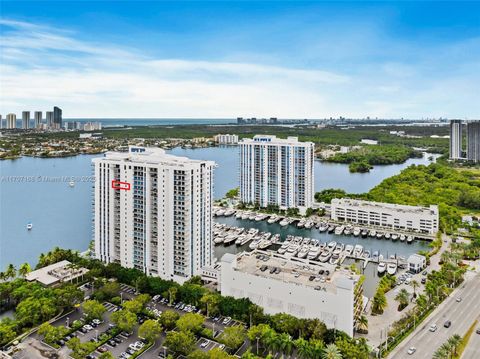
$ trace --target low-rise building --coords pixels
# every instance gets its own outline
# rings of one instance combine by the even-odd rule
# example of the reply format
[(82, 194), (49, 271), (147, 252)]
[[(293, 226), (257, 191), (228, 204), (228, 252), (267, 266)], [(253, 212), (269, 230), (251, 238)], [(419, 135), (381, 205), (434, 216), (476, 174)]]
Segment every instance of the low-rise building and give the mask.
[(36, 281), (46, 287), (53, 287), (66, 282), (72, 282), (77, 279), (83, 277), (89, 270), (85, 268), (77, 267), (67, 260), (62, 261), (58, 262), (31, 272), (27, 274), (26, 279), (28, 281)]
[(363, 310), (363, 290), (361, 277), (347, 270), (336, 270), (335, 266), (324, 263), (316, 263), (304, 259), (294, 258), (288, 259), (279, 254), (270, 252), (255, 251), (248, 253), (244, 252), (238, 255), (226, 254), (221, 258), (220, 286), (221, 294), (225, 296), (232, 296), (236, 298), (248, 298), (254, 303), (262, 307), (266, 314), (287, 313), (299, 318), (317, 318), (324, 322), (327, 327), (341, 330), (352, 336), (357, 319)]
[(216, 134), (218, 135), (214, 136), (214, 139), (217, 144), (226, 145), (233, 145), (238, 143), (238, 135), (222, 134)]
[(413, 254), (408, 257), (407, 263), (408, 261), (408, 270), (413, 273), (418, 273), (422, 271), (426, 266), (426, 257), (422, 255), (417, 254)]
[(343, 221), (375, 226), (386, 227), (394, 229), (434, 234), (438, 231), (439, 217), (438, 207), (434, 205), (428, 207), (414, 206), (375, 202), (343, 198), (341, 199), (333, 199), (331, 203), (331, 219), (337, 221)]

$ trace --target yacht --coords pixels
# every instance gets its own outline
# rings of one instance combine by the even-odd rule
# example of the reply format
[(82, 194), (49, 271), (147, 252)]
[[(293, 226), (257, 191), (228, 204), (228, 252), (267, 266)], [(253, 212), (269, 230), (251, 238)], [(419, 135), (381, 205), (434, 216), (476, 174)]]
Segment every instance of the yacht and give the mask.
[(349, 256), (351, 256), (353, 252), (354, 248), (354, 246), (349, 244), (347, 246), (346, 244), (345, 250), (345, 254)]
[(352, 233), (353, 229), (354, 228), (350, 225), (347, 225), (344, 230), (343, 234), (348, 235), (350, 235)]
[(225, 214), (225, 210), (221, 209), (220, 209), (216, 211), (215, 214), (217, 216), (223, 216)]
[(262, 240), (262, 237), (257, 237), (249, 244), (249, 248), (252, 250), (257, 249), (259, 245)]
[(379, 275), (380, 273), (380, 275), (385, 273), (386, 269), (386, 264), (385, 262), (381, 262), (378, 264), (377, 271)]
[(224, 216), (226, 217), (233, 216), (231, 215), (235, 214), (235, 210), (233, 209), (228, 209), (224, 212)]
[(272, 224), (276, 222), (281, 218), (275, 215), (272, 215), (267, 221), (268, 224)]
[(333, 254), (337, 254), (340, 255), (344, 249), (345, 247), (346, 246), (342, 243), (338, 243), (333, 251)]
[(406, 236), (403, 234), (402, 233), (399, 237), (400, 241), (402, 241), (402, 242), (406, 240)]
[(370, 251), (369, 250), (365, 250), (363, 254), (363, 258), (366, 259), (370, 259), (371, 255)]
[(335, 230), (336, 226), (332, 224), (333, 225), (329, 225), (328, 229), (328, 233), (333, 233)]
[(374, 251), (372, 254), (372, 258), (375, 262), (379, 257), (379, 251)]
[(289, 220), (286, 218), (285, 218), (281, 220), (279, 224), (281, 225), (279, 226), (287, 226), (289, 224)]
[(375, 238), (377, 233), (376, 231), (372, 229), (371, 231), (370, 229), (369, 236), (373, 238), (374, 236)]
[[(400, 238), (399, 237), (398, 235), (394, 233), (394, 234), (391, 235), (392, 242), (393, 241), (395, 241)], [(403, 240), (401, 238), (401, 241), (403, 241), (406, 239), (404, 237)]]
[(306, 221), (305, 225), (303, 226), (307, 229), (309, 229), (313, 227), (314, 223), (311, 221)]
[(235, 218), (237, 219), (241, 219), (243, 214), (243, 213), (239, 211), (235, 214)]
[(258, 221), (262, 221), (263, 220), (267, 218), (265, 217), (269, 217), (267, 215), (263, 214), (259, 214), (255, 216), (254, 220), (258, 222)]
[(255, 220), (256, 216), (257, 217), (255, 213), (250, 213), (248, 217), (248, 219), (252, 221)]
[(363, 252), (363, 246), (362, 246), (358, 244), (356, 245), (355, 245), (353, 253), (355, 257), (361, 257), (361, 256)]
[(220, 236), (216, 236), (214, 239), (214, 244), (217, 245), (218, 245), (224, 242), (225, 238), (224, 236), (218, 235)]
[(341, 225), (335, 228), (335, 232), (333, 232), (337, 235), (341, 235), (343, 232), (345, 228), (343, 225)]
[(319, 255), (322, 250), (322, 247), (318, 245), (319, 246), (314, 246), (310, 247), (310, 250), (307, 255), (307, 259), (312, 260), (316, 259)]
[(360, 235), (361, 231), (360, 227), (355, 227), (353, 230), (353, 234), (356, 238), (357, 237)]
[(231, 234), (226, 237), (225, 238), (223, 242), (225, 245), (226, 246), (227, 246), (235, 242), (238, 236), (235, 234)]
[(321, 222), (318, 228), (318, 229), (320, 232), (324, 232), (328, 230), (328, 224), (324, 223), (325, 222)]
[(295, 256), (298, 252), (300, 247), (299, 244), (293, 243), (295, 244), (290, 244), (287, 249), (284, 256), (291, 257)]
[(384, 234), (384, 238), (387, 240), (389, 240), (391, 238), (391, 234), (387, 232)]
[(325, 250), (323, 250), (318, 258), (319, 261), (323, 262), (327, 262), (329, 260), (332, 255), (331, 251)]
[(241, 217), (242, 220), (247, 220), (249, 218), (250, 214), (249, 212), (244, 212)]
[(298, 229), (299, 228), (303, 228), (304, 227), (306, 223), (305, 219), (301, 219), (297, 224)]
[(389, 263), (387, 266), (387, 273), (391, 275), (395, 275), (395, 274), (397, 270), (397, 265), (394, 263)]
[(33, 228), (33, 224), (30, 222), (29, 222), (26, 227), (28, 229), (26, 230), (31, 230)]
[(300, 250), (297, 254), (298, 259), (299, 258), (303, 258), (307, 257), (308, 254), (310, 250), (310, 246), (308, 245), (302, 245), (301, 249)]
[(340, 259), (340, 255), (338, 254), (332, 254), (332, 255), (329, 260), (329, 263), (333, 265), (339, 264), (338, 263)]
[(337, 244), (337, 242), (333, 241), (332, 241), (327, 244), (327, 248), (331, 253), (334, 250)]
[(361, 232), (361, 236), (362, 238), (366, 238), (368, 235), (368, 231), (367, 229), (363, 229)]
[(376, 235), (377, 240), (378, 239), (382, 239), (384, 235), (382, 232), (378, 232)]
[(282, 244), (280, 248), (276, 251), (280, 254), (284, 254), (290, 245), (291, 238), (287, 238)]
[(413, 242), (414, 238), (412, 235), (409, 235), (407, 238), (407, 243), (410, 244)]

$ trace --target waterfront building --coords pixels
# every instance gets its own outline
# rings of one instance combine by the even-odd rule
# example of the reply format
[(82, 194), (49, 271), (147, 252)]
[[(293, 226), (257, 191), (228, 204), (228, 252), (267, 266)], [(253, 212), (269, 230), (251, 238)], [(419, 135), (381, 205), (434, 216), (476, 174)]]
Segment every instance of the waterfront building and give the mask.
[(42, 111), (35, 111), (34, 114), (34, 124), (36, 129), (40, 129), (42, 124)]
[(352, 337), (357, 319), (362, 314), (364, 300), (362, 282), (360, 276), (347, 270), (336, 270), (334, 265), (323, 263), (314, 263), (307, 260), (297, 258), (288, 259), (279, 254), (271, 252), (265, 255), (269, 260), (257, 258), (259, 251), (249, 252), (244, 252), (238, 255), (224, 254), (221, 260), (220, 283), (220, 291), (223, 296), (231, 296), (235, 298), (248, 298), (254, 303), (263, 308), (266, 314), (286, 313), (299, 318), (317, 318), (324, 322), (328, 328), (340, 329)]
[(480, 162), (480, 121), (468, 121), (466, 127), (466, 140), (467, 144), (466, 157), (467, 161)]
[(335, 221), (343, 221), (402, 230), (411, 231), (418, 231), (433, 234), (438, 231), (439, 219), (439, 214), (438, 207), (434, 205), (427, 207), (403, 205), (386, 203), (374, 202), (344, 198), (340, 199), (333, 199), (331, 202), (331, 218)]
[(219, 134), (215, 136), (214, 135), (214, 139), (217, 144), (226, 145), (233, 145), (238, 143), (238, 135), (223, 134)]
[(53, 115), (53, 127), (56, 129), (61, 129), (62, 127), (62, 110), (58, 107), (55, 106), (54, 108)]
[(463, 158), (463, 150), (462, 152), (463, 144), (463, 125), (461, 120), (451, 120), (450, 123), (450, 154), (449, 158), (455, 160)]
[(72, 266), (72, 263), (66, 260), (64, 260), (32, 271), (26, 275), (25, 279), (30, 282), (37, 282), (46, 287), (54, 287), (64, 283), (82, 280), (85, 274), (86, 274), (90, 271), (85, 268)]
[(54, 115), (53, 111), (47, 111), (46, 114), (46, 124), (48, 129), (52, 129), (53, 127), (53, 123)]
[(201, 275), (203, 267), (211, 267), (214, 261), (212, 239), (212, 202), (214, 162), (189, 159), (166, 154), (162, 149), (129, 146), (128, 152), (107, 152), (103, 158), (92, 159), (96, 179), (94, 193), (94, 230), (96, 258), (107, 263), (116, 262), (127, 268), (136, 268), (147, 274), (182, 283), (195, 275)]
[(30, 111), (23, 111), (22, 114), (22, 129), (29, 129), (30, 127)]
[(7, 113), (6, 120), (6, 129), (15, 129), (16, 127), (16, 115), (12, 113), (8, 114)]
[(305, 213), (307, 208), (311, 208), (313, 204), (314, 186), (314, 144), (310, 142), (300, 142), (297, 137), (289, 137), (285, 139), (280, 139), (275, 136), (257, 135), (252, 139), (244, 139), (239, 142), (240, 148), (240, 197), (242, 202), (256, 204), (265, 207), (272, 205), (277, 206), (281, 209), (298, 208), (301, 213)]
[(410, 255), (407, 260), (408, 266), (408, 270), (413, 273), (417, 273), (421, 272), (425, 267), (426, 269), (426, 257), (422, 255), (414, 253), (415, 254)]

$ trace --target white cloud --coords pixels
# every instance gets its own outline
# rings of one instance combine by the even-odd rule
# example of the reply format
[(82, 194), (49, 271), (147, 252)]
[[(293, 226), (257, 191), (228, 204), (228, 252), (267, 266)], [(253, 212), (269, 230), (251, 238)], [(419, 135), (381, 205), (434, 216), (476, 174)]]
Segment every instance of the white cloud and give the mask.
[(474, 99), (477, 93), (470, 91), (478, 81), (478, 73), (468, 73), (471, 65), (467, 64), (458, 77), (429, 78), (411, 64), (387, 62), (381, 66), (366, 68), (360, 67), (354, 72), (303, 69), (233, 61), (197, 61), (181, 59), (152, 58), (138, 50), (100, 43), (92, 43), (79, 40), (73, 32), (12, 20), (0, 20), (0, 26), (10, 29), (2, 34), (0, 74), (1, 87), (0, 113), (19, 112), (26, 109), (46, 110), (55, 104), (63, 108), (65, 117), (200, 117), (274, 116), (284, 118), (318, 118), (343, 115), (357, 117), (371, 116), (388, 117), (457, 116), (479, 116), (479, 105)]

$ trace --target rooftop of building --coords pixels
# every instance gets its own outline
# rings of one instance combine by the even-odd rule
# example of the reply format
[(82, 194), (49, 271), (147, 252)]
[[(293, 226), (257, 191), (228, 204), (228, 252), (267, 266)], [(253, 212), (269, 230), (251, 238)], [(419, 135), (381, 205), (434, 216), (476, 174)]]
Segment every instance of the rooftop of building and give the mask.
[(240, 141), (240, 143), (258, 143), (285, 144), (308, 145), (313, 145), (313, 142), (302, 142), (298, 140), (298, 137), (290, 136), (285, 139), (279, 138), (278, 138), (274, 135), (256, 135), (252, 138), (245, 138)]
[[(236, 270), (254, 275), (281, 281), (311, 288), (335, 293), (338, 288), (352, 290), (355, 284), (360, 278), (360, 276), (347, 269), (336, 269), (336, 265), (331, 265), (327, 263), (315, 263), (308, 260), (296, 258), (287, 258), (275, 252), (256, 250), (252, 252), (245, 252), (235, 255), (227, 253), (222, 258), (222, 263), (229, 263)], [(277, 268), (277, 272), (272, 270)]]
[(146, 164), (168, 164), (175, 165), (196, 164), (205, 163), (214, 166), (216, 162), (212, 161), (191, 159), (187, 157), (178, 156), (167, 154), (165, 150), (155, 147), (151, 147), (129, 146), (127, 152), (122, 152), (110, 151), (106, 152), (103, 158), (96, 158), (91, 161), (98, 162), (104, 160), (104, 159), (116, 161), (127, 161)]
[(411, 254), (408, 258), (408, 263), (418, 264), (422, 264), (426, 261), (426, 257), (422, 255), (414, 253), (415, 254)]
[(57, 283), (62, 282), (66, 282), (79, 277), (87, 273), (89, 269), (81, 268), (75, 268), (71, 266), (71, 262), (65, 260), (58, 262), (31, 272), (27, 274), (26, 279), (28, 281), (36, 281), (40, 283), (45, 286), (51, 286)]
[(342, 198), (340, 199), (336, 198), (331, 201), (332, 206), (336, 204), (341, 205), (355, 207), (359, 207), (367, 209), (372, 209), (372, 208), (380, 210), (383, 209), (391, 209), (399, 212), (410, 213), (419, 213), (438, 214), (438, 206), (432, 205), (428, 207), (422, 206), (414, 206), (397, 204), (378, 202), (367, 201), (347, 198)]

